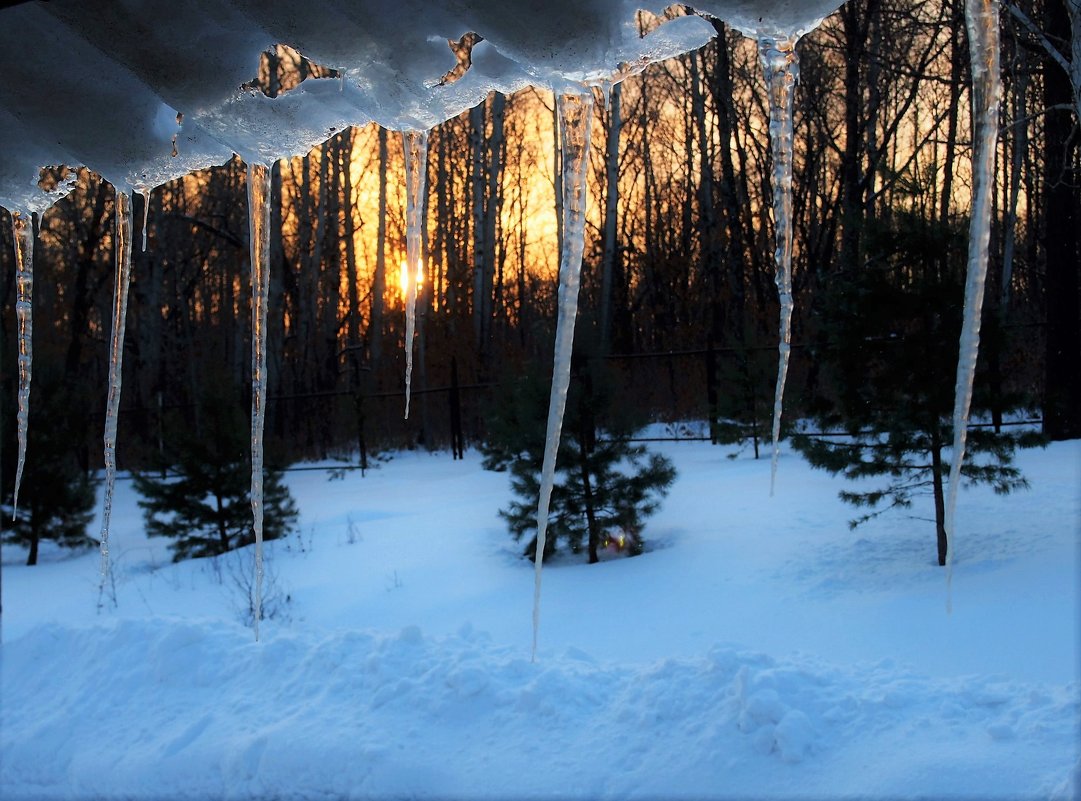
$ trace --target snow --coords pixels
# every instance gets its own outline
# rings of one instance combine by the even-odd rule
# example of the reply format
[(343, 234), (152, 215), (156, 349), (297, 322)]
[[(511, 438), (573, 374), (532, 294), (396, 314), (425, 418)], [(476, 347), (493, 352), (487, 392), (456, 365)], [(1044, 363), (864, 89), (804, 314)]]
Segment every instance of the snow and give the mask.
[(24, 568), (25, 550), (3, 547), (5, 642), (0, 648), (0, 795), (4, 798), (539, 798), (1069, 798), (1078, 796), (1080, 703), (1078, 614), (1081, 568), (1081, 440), (1018, 454), (1033, 489), (1002, 498), (983, 488), (962, 491), (958, 505), (971, 530), (954, 566), (954, 612), (947, 614), (931, 523), (896, 514), (849, 532), (850, 510), (835, 497), (844, 484), (783, 451), (786, 493), (768, 499), (769, 461), (705, 443), (666, 443), (659, 448), (681, 471), (663, 508), (647, 524), (648, 553), (589, 565), (561, 556), (546, 569), (545, 631), (535, 665), (528, 660), (532, 570), (496, 515), (510, 497), (508, 476), (481, 470), (479, 454), (399, 453), (376, 470), (331, 481), (318, 471), (286, 475), (301, 510), (300, 535), (265, 544), (287, 614), (265, 622), (259, 644), (237, 621), (228, 559), (168, 563), (167, 542), (146, 539), (130, 482), (118, 482), (112, 538), (119, 608), (96, 614), (95, 554), (42, 550), (42, 565)]
[[(194, 170), (227, 161), (232, 153), (260, 164), (306, 152), (345, 127), (374, 121), (391, 129), (423, 131), (479, 103), (491, 90), (514, 92), (529, 85), (562, 89), (567, 83), (608, 78), (627, 65), (659, 60), (700, 47), (715, 34), (709, 22), (697, 16), (676, 19), (641, 38), (635, 16), (640, 4), (628, 0), (585, 0), (538, 3), (501, 0), (395, 0), (314, 0), (299, 14), (292, 0), (196, 0), (179, 4), (144, 0), (114, 0), (90, 5), (76, 0), (54, 0), (48, 3), (24, 3), (0, 12), (0, 52), (8, 79), (0, 87), (0, 137), (5, 154), (0, 170), (0, 204), (11, 210), (41, 211), (55, 198), (37, 189), (38, 168), (46, 164), (90, 167), (123, 191), (153, 187)], [(277, 42), (291, 45), (317, 63), (339, 70), (341, 80), (311, 80), (272, 100), (245, 86), (257, 76), (260, 52)], [(752, 19), (808, 27), (835, 7), (836, 0), (704, 2), (701, 10), (749, 25)], [(447, 41), (457, 39), (471, 30), (485, 38), (474, 50), (471, 68), (456, 82), (440, 80), (458, 62)], [(646, 10), (660, 12), (665, 3), (641, 3)]]
[[(117, 797), (745, 797), (1073, 797), (1079, 792), (1078, 614), (1081, 444), (1059, 443), (1019, 459), (1035, 489), (1004, 500), (976, 490), (961, 497), (966, 549), (950, 559), (955, 609), (947, 615), (928, 522), (899, 517), (850, 534), (832, 480), (791, 463), (792, 490), (778, 503), (762, 498), (764, 464), (705, 445), (668, 445), (682, 476), (650, 530), (652, 550), (641, 558), (584, 566), (559, 558), (547, 581), (545, 640), (537, 653), (538, 559), (532, 661), (524, 637), (530, 566), (516, 555), (494, 513), (509, 495), (506, 476), (482, 473), (475, 453), (463, 462), (403, 453), (374, 475), (331, 484), (310, 473), (290, 478), (303, 514), (301, 535), (267, 545), (266, 608), (280, 613), (252, 643), (234, 610), (247, 554), (166, 565), (166, 543), (147, 541), (129, 485), (115, 494), (113, 522), (98, 512), (113, 548), (119, 609), (95, 616), (93, 557), (44, 551), (44, 564), (25, 569), (18, 548), (3, 549), (9, 639), (0, 648), (0, 788), (5, 799)], [(0, 205), (22, 213), (43, 211), (67, 185), (45, 192), (37, 186), (38, 166), (86, 164), (123, 191), (143, 190), (238, 154), (251, 164), (303, 153), (345, 127), (374, 121), (397, 130), (424, 130), (478, 103), (489, 92), (540, 86), (566, 96), (706, 43), (714, 29), (701, 17), (676, 18), (641, 38), (632, 0), (454, 0), (320, 0), (298, 12), (292, 0), (200, 0), (179, 4), (124, 0), (101, 4), (55, 0), (3, 10), (0, 40), (8, 80), (0, 84)], [(694, 6), (755, 37), (797, 39), (836, 6), (836, 0), (707, 0)], [(340, 72), (340, 80), (311, 80), (273, 101), (249, 88), (261, 50), (279, 41)], [(468, 72), (452, 84), (440, 80), (457, 62), (447, 43), (469, 30), (480, 34)], [(258, 402), (253, 414), (253, 464), (261, 451)], [(256, 596), (264, 574), (256, 545)], [(259, 486), (252, 479), (257, 538)]]

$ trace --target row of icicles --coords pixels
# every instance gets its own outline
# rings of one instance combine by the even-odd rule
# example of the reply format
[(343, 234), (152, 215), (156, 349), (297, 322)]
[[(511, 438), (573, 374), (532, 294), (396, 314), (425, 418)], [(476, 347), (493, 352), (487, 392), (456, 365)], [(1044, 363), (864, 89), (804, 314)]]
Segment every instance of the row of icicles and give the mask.
[[(972, 57), (973, 105), (977, 135), (965, 305), (955, 391), (954, 435), (946, 510), (948, 580), (952, 563), (955, 510), (977, 354), (990, 224), (990, 192), (1001, 89), (998, 64), (998, 5), (996, 0), (966, 0), (966, 16)], [(531, 657), (536, 658), (540, 608), (542, 566), (557, 453), (570, 377), (571, 354), (579, 291), (587, 205), (587, 177), (594, 98), (590, 87), (561, 94), (557, 101), (563, 196), (563, 221), (553, 373), (538, 505)], [(759, 38), (759, 52), (768, 92), (775, 236), (775, 278), (780, 300), (779, 355), (773, 416), (770, 495), (776, 482), (783, 397), (790, 354), (792, 309), (792, 192), (794, 92), (798, 78), (797, 35)], [(262, 606), (263, 560), (263, 433), (266, 396), (266, 339), (269, 262), (270, 168), (263, 164), (249, 164), (248, 179), (252, 307), (251, 499), (255, 545), (254, 632), (258, 641)], [(117, 419), (120, 400), (125, 321), (132, 262), (131, 198), (124, 192), (116, 192), (116, 263), (106, 419), (104, 431), (105, 492), (100, 545), (99, 609), (112, 582), (109, 531), (116, 472)], [(32, 361), (33, 224), (29, 215), (18, 210), (12, 214), (17, 275), (18, 399), (18, 455), (14, 494), (14, 515), (25, 462)], [(408, 419), (417, 283), (407, 276), (421, 262), (426, 176), (427, 132), (407, 131), (402, 134), (406, 168), (407, 207), (405, 415)], [(141, 189), (144, 210), (142, 244), (145, 251), (149, 190)]]

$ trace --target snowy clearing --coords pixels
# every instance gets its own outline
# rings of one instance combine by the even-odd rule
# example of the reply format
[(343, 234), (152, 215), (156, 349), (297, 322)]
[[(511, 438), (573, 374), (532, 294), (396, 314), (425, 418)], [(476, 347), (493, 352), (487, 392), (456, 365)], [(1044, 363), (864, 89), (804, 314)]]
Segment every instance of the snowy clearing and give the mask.
[(645, 532), (651, 551), (635, 559), (613, 558), (592, 566), (559, 556), (546, 566), (538, 661), (529, 662), (533, 570), (496, 515), (510, 499), (506, 474), (484, 472), (475, 451), (456, 463), (445, 454), (401, 453), (367, 475), (329, 481), (322, 471), (286, 475), (301, 510), (300, 534), (266, 545), (282, 615), (264, 623), (261, 643), (238, 620), (234, 571), (250, 554), (171, 564), (166, 542), (146, 540), (130, 481), (118, 482), (111, 532), (119, 608), (97, 615), (98, 553), (43, 551), (43, 565), (23, 568), (24, 550), (3, 548), (4, 643), (0, 652), (0, 794), (4, 799), (311, 798), (1073, 798), (1078, 794), (1080, 705), (1078, 615), (1081, 578), (1081, 441), (1018, 454), (1032, 490), (1004, 498), (977, 489), (960, 493), (951, 614), (947, 614), (944, 571), (935, 565), (933, 524), (896, 513), (849, 532), (850, 510), (835, 497), (842, 484), (783, 450), (776, 497), (769, 500), (769, 459), (698, 443), (656, 445), (681, 471), (672, 492)]

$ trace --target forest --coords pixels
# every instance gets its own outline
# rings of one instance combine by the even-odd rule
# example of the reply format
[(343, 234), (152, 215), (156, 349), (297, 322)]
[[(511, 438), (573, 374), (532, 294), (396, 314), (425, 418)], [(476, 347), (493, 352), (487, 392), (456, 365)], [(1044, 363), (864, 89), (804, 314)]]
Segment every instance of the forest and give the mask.
[[(550, 92), (531, 89), (509, 96), (497, 95), (430, 131), (423, 273), (419, 286), (412, 414), (403, 420), (405, 195), (402, 136), (374, 125), (342, 131), (309, 154), (273, 165), (269, 325), (268, 460), (280, 467), (303, 459), (339, 457), (354, 461), (390, 447), (445, 448), (457, 433), (472, 445), (484, 440), (501, 381), (551, 359), (561, 218), (554, 98)], [(774, 281), (768, 112), (755, 43), (718, 20), (713, 43), (597, 90), (578, 348), (586, 359), (604, 361), (620, 384), (619, 398), (647, 421), (711, 420), (712, 437), (758, 440), (769, 427), (776, 362), (778, 302)], [(890, 296), (861, 289), (861, 276), (873, 275), (898, 291), (930, 291), (949, 307), (960, 305), (970, 185), (969, 55), (960, 0), (851, 0), (801, 41), (795, 125), (793, 362), (786, 401), (790, 419), (805, 417), (845, 391), (827, 365), (846, 349), (830, 322), (843, 307), (876, 320)], [(1072, 80), (1069, 0), (1015, 0), (1002, 10), (1002, 121), (995, 164), (990, 273), (979, 370), (980, 412), (994, 426), (1037, 417), (1049, 439), (1081, 437), (1081, 374), (1078, 89)], [(118, 452), (121, 470), (168, 462), (172, 431), (201, 428), (204, 388), (225, 386), (241, 406), (249, 404), (251, 321), (245, 164), (237, 159), (135, 196), (135, 260), (128, 314)], [(92, 173), (60, 166), (43, 171), (42, 181), (74, 180), (74, 191), (35, 219), (34, 374), (31, 426), (59, 433), (81, 472), (100, 469), (114, 274), (114, 189)], [(16, 286), (11, 224), (0, 225), (4, 493), (10, 494), (14, 445)], [(282, 45), (265, 53), (254, 85), (272, 98), (307, 80), (338, 80), (337, 73)], [(909, 339), (956, 357), (956, 333), (945, 323), (930, 340), (900, 320), (892, 328), (861, 331), (867, 343), (902, 348)], [(476, 36), (469, 33), (453, 46), (463, 72)], [(643, 33), (658, 21), (643, 11), (638, 20)], [(673, 5), (667, 15), (694, 13)]]

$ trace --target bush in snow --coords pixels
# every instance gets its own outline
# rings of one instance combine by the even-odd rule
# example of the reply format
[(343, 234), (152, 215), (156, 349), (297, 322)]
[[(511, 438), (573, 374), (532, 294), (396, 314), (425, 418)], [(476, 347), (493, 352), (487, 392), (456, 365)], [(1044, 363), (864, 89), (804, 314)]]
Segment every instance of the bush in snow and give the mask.
[[(96, 482), (89, 471), (80, 466), (77, 449), (71, 443), (81, 441), (85, 434), (85, 414), (78, 403), (73, 403), (73, 393), (58, 378), (55, 370), (43, 359), (39, 359), (32, 386), (26, 460), (19, 493), (18, 508), (13, 521), (13, 494), (16, 469), (16, 433), (14, 425), (5, 425), (2, 451), (3, 501), (0, 505), (0, 513), (7, 524), (4, 540), (28, 546), (27, 565), (37, 564), (40, 540), (52, 540), (66, 547), (84, 547), (96, 543), (85, 532), (93, 516)], [(15, 390), (3, 392), (1, 418), (14, 421)]]
[[(148, 473), (135, 475), (135, 486), (143, 498), (138, 502), (144, 513), (148, 535), (170, 537), (175, 560), (221, 554), (254, 541), (250, 489), (250, 422), (229, 382), (217, 381), (205, 392), (194, 421), (173, 419), (169, 441), (174, 456), (166, 466), (176, 477), (156, 476)], [(287, 535), (296, 523), (297, 509), (279, 471), (269, 470), (264, 474), (264, 539), (271, 540)]]
[[(869, 511), (850, 522), (852, 528), (894, 507), (909, 508), (917, 495), (930, 494), (933, 500), (939, 565), (946, 561), (945, 496), (953, 434), (954, 387), (962, 309), (964, 262), (964, 227), (925, 219), (915, 212), (896, 211), (891, 222), (877, 225), (869, 242), (870, 264), (851, 273), (832, 276), (819, 314), (820, 334), (818, 362), (825, 391), (818, 401), (816, 424), (838, 436), (795, 436), (792, 443), (813, 466), (850, 479), (885, 479), (885, 485), (840, 492), (841, 500)], [(986, 484), (1002, 495), (1028, 485), (1012, 461), (1015, 448), (1040, 444), (1035, 432), (970, 428), (961, 476), (968, 484)], [(989, 408), (986, 371), (977, 375), (972, 411)], [(1000, 336), (991, 314), (984, 322), (984, 339)], [(1010, 401), (999, 392), (998, 403)]]
[[(676, 477), (670, 461), (626, 440), (640, 428), (616, 402), (615, 390), (601, 360), (587, 360), (576, 353), (556, 464), (556, 478), (551, 499), (545, 556), (555, 551), (561, 541), (575, 554), (587, 550), (589, 563), (599, 562), (599, 552), (606, 548), (634, 555), (642, 552), (642, 520), (654, 511)], [(489, 437), (482, 447), (486, 469), (512, 471), (512, 487), (517, 499), (501, 512), (516, 540), (533, 531), (524, 554), (534, 559), (536, 548), (536, 510), (546, 431), (551, 374), (534, 367), (520, 377), (503, 382), (502, 398), (495, 405), (496, 413), (489, 423)]]

